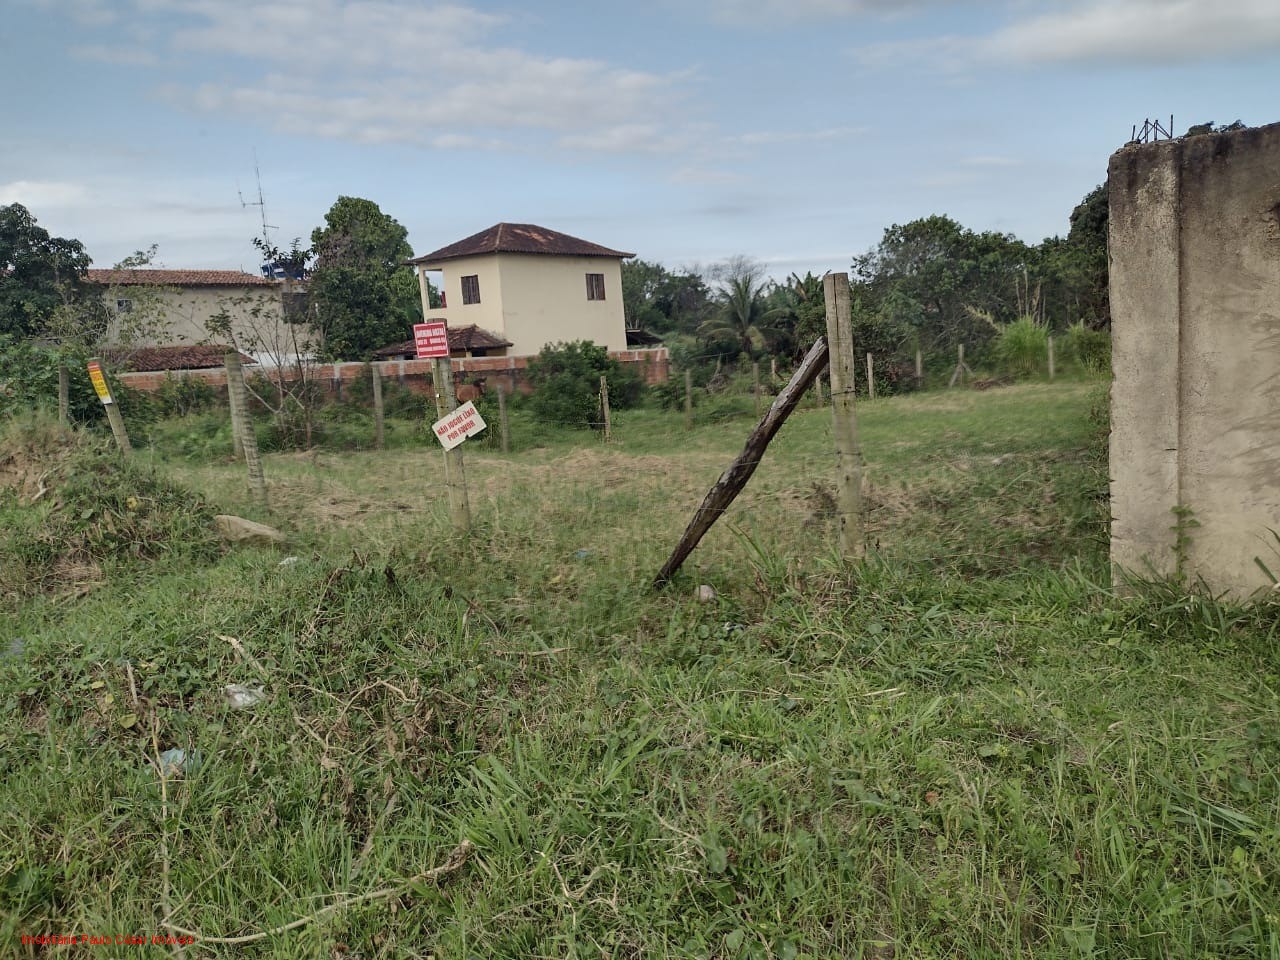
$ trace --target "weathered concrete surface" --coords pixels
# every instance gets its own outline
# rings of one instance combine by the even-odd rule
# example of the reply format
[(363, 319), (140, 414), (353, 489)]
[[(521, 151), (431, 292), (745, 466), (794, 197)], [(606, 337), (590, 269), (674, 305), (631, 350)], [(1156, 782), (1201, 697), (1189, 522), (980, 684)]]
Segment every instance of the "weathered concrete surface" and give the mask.
[(1280, 123), (1266, 127), (1124, 148), (1112, 156), (1109, 170), (1111, 291), (1113, 337), (1112, 432), (1110, 446), (1112, 520), (1111, 555), (1118, 587), (1123, 585), (1123, 572), (1170, 575), (1178, 572), (1177, 507), (1199, 526), (1188, 526), (1182, 572), (1205, 581), (1211, 590), (1244, 598), (1272, 585), (1254, 558), (1280, 574), (1280, 544), (1269, 531), (1280, 531)]

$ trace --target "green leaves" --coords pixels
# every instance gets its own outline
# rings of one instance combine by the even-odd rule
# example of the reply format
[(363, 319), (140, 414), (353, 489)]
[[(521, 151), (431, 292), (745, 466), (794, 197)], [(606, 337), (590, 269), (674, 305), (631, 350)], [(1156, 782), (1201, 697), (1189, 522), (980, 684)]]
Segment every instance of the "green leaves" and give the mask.
[(404, 263), (412, 254), (405, 227), (384, 212), (371, 200), (342, 196), (325, 215), (325, 225), (314, 230), (311, 237), (316, 257), (310, 288), (311, 300), (324, 336), (324, 355), (329, 360), (365, 360), (374, 349), (410, 338), (412, 324), (422, 318), (416, 272)]

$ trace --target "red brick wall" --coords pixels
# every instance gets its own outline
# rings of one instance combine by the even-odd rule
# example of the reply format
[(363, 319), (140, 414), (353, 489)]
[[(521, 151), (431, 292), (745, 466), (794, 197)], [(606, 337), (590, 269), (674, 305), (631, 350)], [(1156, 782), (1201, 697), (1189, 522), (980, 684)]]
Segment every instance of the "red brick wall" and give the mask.
[[(509, 393), (517, 389), (526, 394), (531, 391), (526, 372), (530, 357), (482, 357), (451, 359), (451, 365), (456, 383), (471, 383), (484, 378), (487, 389), (503, 388)], [(665, 347), (610, 352), (610, 356), (627, 366), (635, 365), (647, 385), (665, 382), (669, 375), (669, 355)], [(377, 362), (384, 379), (396, 379), (415, 392), (432, 395), (431, 376), (435, 360), (392, 360)], [(169, 376), (198, 379), (217, 387), (226, 387), (225, 369), (212, 369), (169, 372), (137, 372), (119, 374), (120, 381), (130, 388), (148, 391), (157, 390)], [(310, 373), (333, 397), (345, 392), (346, 386), (363, 376), (364, 363), (315, 364)], [(248, 375), (261, 368), (250, 366), (245, 368)]]

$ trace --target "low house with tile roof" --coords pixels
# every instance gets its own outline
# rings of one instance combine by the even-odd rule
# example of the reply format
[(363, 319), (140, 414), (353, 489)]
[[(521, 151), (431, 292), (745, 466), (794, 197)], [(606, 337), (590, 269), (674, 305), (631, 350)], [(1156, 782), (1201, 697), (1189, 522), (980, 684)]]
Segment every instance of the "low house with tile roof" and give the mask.
[[(218, 317), (225, 317), (236, 345), (265, 365), (288, 362), (300, 352), (306, 352), (306, 327), (285, 322), (286, 311), (296, 308), (297, 286), (290, 281), (280, 281), (242, 272), (225, 270), (89, 269), (85, 279), (99, 287), (116, 331), (136, 310), (152, 313), (142, 334), (129, 345), (134, 354), (147, 347), (183, 348), (210, 343), (226, 344), (228, 336), (216, 332)], [(180, 348), (172, 353), (177, 358), (185, 355)]]
[[(587, 340), (617, 352), (628, 348), (622, 300), (621, 262), (635, 254), (612, 249), (533, 224), (499, 223), (474, 235), (408, 261), (419, 271), (426, 319), (446, 319), (451, 328), (476, 327), (510, 343), (511, 356), (533, 356), (549, 343)], [(438, 309), (428, 308), (427, 273), (444, 274), (436, 283), (448, 306)]]
[[(512, 343), (474, 325), (463, 327), (447, 327), (447, 334), (451, 358), (505, 357)], [(410, 339), (375, 350), (372, 357), (376, 360), (416, 359), (416, 341)]]

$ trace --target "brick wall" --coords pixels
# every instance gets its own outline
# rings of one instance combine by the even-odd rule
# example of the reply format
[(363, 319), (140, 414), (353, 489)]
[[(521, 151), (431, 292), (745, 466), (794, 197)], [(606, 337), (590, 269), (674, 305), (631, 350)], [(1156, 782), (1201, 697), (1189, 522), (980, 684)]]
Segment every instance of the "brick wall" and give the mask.
[[(531, 357), (504, 357), (460, 358), (451, 360), (455, 383), (460, 385), (485, 380), (486, 389), (502, 388), (510, 393), (516, 390), (526, 393), (532, 392), (526, 374)], [(432, 393), (433, 360), (391, 360), (376, 362), (385, 380), (395, 379), (409, 389), (425, 395)], [(665, 382), (669, 375), (669, 355), (665, 346), (652, 349), (613, 351), (608, 355), (625, 365), (636, 367), (647, 386)], [(201, 380), (213, 386), (226, 388), (226, 374), (223, 368), (201, 370), (122, 373), (119, 380), (130, 388), (149, 391), (159, 389), (169, 376)], [(348, 385), (363, 376), (364, 363), (314, 364), (310, 374), (335, 400), (345, 396)], [(262, 367), (246, 366), (246, 374), (251, 376)]]

